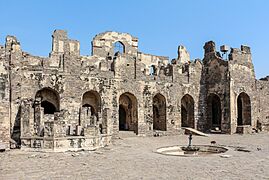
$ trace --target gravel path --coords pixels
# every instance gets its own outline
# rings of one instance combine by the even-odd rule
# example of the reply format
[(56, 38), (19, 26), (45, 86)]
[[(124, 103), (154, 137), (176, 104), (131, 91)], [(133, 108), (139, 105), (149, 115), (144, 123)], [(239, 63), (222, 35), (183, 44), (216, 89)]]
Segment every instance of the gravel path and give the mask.
[[(213, 139), (218, 144), (228, 147), (230, 149), (225, 154), (232, 155), (228, 158), (224, 158), (219, 155), (214, 155), (203, 157), (187, 157), (167, 156), (155, 153), (156, 148), (173, 145), (186, 145), (188, 142), (188, 137), (184, 135), (178, 136), (154, 137), (127, 137), (123, 139), (116, 140), (113, 144), (105, 148), (95, 151), (68, 152), (64, 153), (49, 153), (27, 152), (16, 150), (0, 153), (0, 180), (19, 179), (27, 180), (36, 179), (40, 180), (57, 179), (79, 179), (77, 180), (89, 179), (150, 179), (154, 180), (159, 179), (238, 179), (269, 179), (269, 133), (262, 133), (253, 135), (212, 135), (208, 137), (193, 136), (193, 144), (205, 144), (209, 145)], [(235, 151), (235, 147), (244, 147), (251, 152)]]

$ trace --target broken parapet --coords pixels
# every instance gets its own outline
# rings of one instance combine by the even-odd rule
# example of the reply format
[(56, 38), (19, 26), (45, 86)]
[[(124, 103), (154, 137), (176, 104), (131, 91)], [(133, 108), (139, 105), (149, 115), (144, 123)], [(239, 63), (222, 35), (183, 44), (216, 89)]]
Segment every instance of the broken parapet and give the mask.
[(209, 41), (205, 43), (204, 48), (204, 52), (205, 54), (209, 53), (213, 53), (217, 51), (216, 50), (215, 43), (213, 41)]
[(241, 45), (241, 49), (242, 53), (249, 54), (251, 54), (251, 50), (249, 46), (243, 45)]
[(20, 50), (20, 43), (15, 36), (11, 36), (9, 34), (6, 38), (6, 42), (5, 47), (7, 50)]
[(52, 41), (52, 50), (51, 55), (56, 54), (62, 54), (68, 52), (72, 54), (79, 55), (80, 53), (80, 46), (79, 41), (75, 40), (68, 39), (67, 32), (63, 30), (55, 30), (52, 36), (53, 40)]
[(52, 42), (52, 53), (63, 53), (68, 50), (68, 46), (67, 41), (68, 41), (67, 32), (63, 30), (56, 30), (53, 32), (52, 39), (53, 39)]
[(211, 41), (207, 41), (209, 42), (206, 42), (203, 48), (204, 48), (204, 58), (205, 62), (208, 62), (206, 61), (210, 59), (214, 59), (216, 58), (220, 60), (223, 60), (221, 56), (220, 52), (216, 51), (216, 49), (215, 42)]
[(127, 33), (123, 33), (113, 32), (108, 31), (108, 32), (101, 33), (97, 35), (93, 38), (92, 45), (92, 55), (100, 56), (103, 57), (110, 56), (114, 56), (116, 52), (113, 51), (117, 50), (114, 48), (115, 43), (118, 42), (121, 44), (123, 49), (122, 50), (124, 53), (129, 55), (136, 56), (138, 49), (138, 38), (134, 37)]
[[(250, 78), (254, 80), (255, 78), (254, 66), (253, 65), (252, 60), (250, 47), (243, 45), (241, 45), (241, 48), (231, 48), (231, 51), (229, 55), (229, 59), (230, 71), (234, 70), (236, 72), (232, 73), (236, 76), (240, 75), (239, 79), (243, 80), (241, 79), (245, 77), (246, 77)], [(247, 74), (248, 76), (245, 75)]]
[(186, 63), (190, 62), (190, 56), (187, 50), (184, 46), (180, 45), (179, 47), (178, 45), (178, 56), (177, 61), (178, 59), (179, 63)]
[(250, 47), (243, 45), (242, 44), (240, 49), (238, 48), (231, 48), (231, 51), (229, 55), (229, 60), (235, 60), (245, 62), (252, 63), (251, 56), (251, 51)]
[(80, 45), (79, 41), (69, 39), (67, 35), (67, 32), (63, 30), (55, 30), (52, 36), (52, 50), (49, 56), (50, 56), (49, 62), (49, 66), (54, 67), (62, 67), (68, 63), (70, 64), (70, 62), (64, 62), (65, 60), (65, 56), (72, 56), (76, 57), (80, 55)]

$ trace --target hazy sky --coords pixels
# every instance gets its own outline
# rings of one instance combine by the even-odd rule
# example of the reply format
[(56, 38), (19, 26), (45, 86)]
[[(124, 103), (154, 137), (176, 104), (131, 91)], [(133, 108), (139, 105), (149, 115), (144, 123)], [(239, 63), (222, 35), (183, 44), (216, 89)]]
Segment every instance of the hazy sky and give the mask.
[(232, 47), (240, 47), (241, 43), (251, 46), (257, 79), (269, 74), (269, 1), (267, 0), (164, 0), (74, 0), (48, 0), (44, 1), (32, 0), (1, 0), (0, 5), (1, 20), (0, 21), (0, 44), (4, 44), (6, 35), (15, 35), (21, 43), (23, 50), (29, 52), (34, 55), (47, 56), (51, 49), (51, 36), (54, 29), (63, 29), (68, 31), (69, 37), (80, 41), (81, 45), (81, 55), (90, 55), (91, 43), (92, 38), (97, 34), (106, 31), (112, 31), (127, 32), (139, 38), (139, 50), (146, 53), (167, 56), (171, 59), (177, 57), (177, 46), (181, 44), (187, 47), (192, 59), (198, 58), (203, 59), (203, 46), (205, 42), (211, 40), (215, 41), (218, 49), (220, 45), (226, 44)]

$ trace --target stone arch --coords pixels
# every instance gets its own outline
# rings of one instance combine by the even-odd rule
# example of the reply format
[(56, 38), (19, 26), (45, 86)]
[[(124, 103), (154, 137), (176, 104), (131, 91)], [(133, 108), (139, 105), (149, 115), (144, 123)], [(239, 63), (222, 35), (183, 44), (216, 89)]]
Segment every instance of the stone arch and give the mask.
[(247, 125), (251, 125), (251, 104), (250, 97), (244, 92), (241, 92), (237, 98), (237, 124), (238, 126)]
[(187, 94), (183, 96), (181, 100), (181, 126), (184, 127), (188, 127), (195, 128), (194, 110), (194, 100), (192, 96), (188, 94)]
[(155, 65), (151, 65), (149, 69), (149, 75), (152, 76), (156, 75), (156, 69)]
[(137, 135), (138, 131), (138, 107), (137, 98), (132, 94), (128, 92), (121, 94), (119, 98), (119, 130), (132, 131), (134, 131)]
[(90, 90), (92, 91), (88, 91), (83, 94), (82, 99), (82, 107), (85, 107), (90, 108), (91, 114), (92, 115), (98, 116), (96, 115), (101, 112), (101, 99), (100, 94), (96, 91)]
[(120, 41), (116, 41), (113, 45), (114, 50), (114, 54), (118, 53), (123, 54), (125, 53), (125, 45)]
[(165, 131), (167, 130), (166, 113), (166, 99), (162, 94), (158, 93), (153, 98), (153, 130), (158, 130)]
[(208, 96), (207, 101), (207, 123), (208, 121), (207, 125), (209, 129), (214, 129), (219, 128), (217, 129), (221, 130), (222, 112), (221, 107), (221, 101), (218, 95), (212, 93)]
[(44, 114), (54, 114), (55, 112), (59, 112), (60, 108), (60, 98), (58, 92), (50, 88), (44, 88), (36, 92), (35, 100), (39, 102), (37, 103), (40, 103), (42, 108), (44, 108)]

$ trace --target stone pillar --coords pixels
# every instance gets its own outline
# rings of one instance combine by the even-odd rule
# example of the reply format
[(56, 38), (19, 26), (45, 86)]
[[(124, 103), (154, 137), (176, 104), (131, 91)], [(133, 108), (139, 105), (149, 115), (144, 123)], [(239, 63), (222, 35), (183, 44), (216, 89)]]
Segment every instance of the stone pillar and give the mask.
[(36, 98), (34, 104), (34, 119), (35, 133), (38, 134), (40, 134), (38, 133), (42, 130), (41, 125), (42, 112), (41, 105), (41, 98), (39, 97), (40, 98)]
[(31, 118), (31, 102), (27, 100), (22, 100), (21, 107), (21, 126), (20, 124), (21, 128), (21, 137), (30, 137), (31, 135), (30, 116)]
[(108, 134), (108, 130), (109, 132), (108, 127), (108, 113), (111, 111), (107, 108), (106, 107), (103, 111), (102, 116), (102, 134)]
[(44, 137), (54, 137), (54, 122), (46, 121), (48, 122), (44, 122)]
[(53, 129), (54, 137), (65, 137), (66, 135), (66, 124), (65, 124), (63, 112), (55, 112), (54, 115), (54, 124)]
[(91, 108), (89, 107), (81, 107), (80, 116), (80, 125), (83, 127), (87, 127), (87, 125), (90, 125), (91, 121), (90, 123), (91, 112)]
[(30, 133), (33, 137), (34, 133), (35, 130), (34, 129), (34, 113), (35, 115), (33, 105), (34, 102), (32, 101), (31, 103), (30, 110), (29, 123), (30, 129)]

